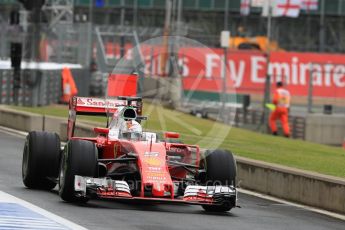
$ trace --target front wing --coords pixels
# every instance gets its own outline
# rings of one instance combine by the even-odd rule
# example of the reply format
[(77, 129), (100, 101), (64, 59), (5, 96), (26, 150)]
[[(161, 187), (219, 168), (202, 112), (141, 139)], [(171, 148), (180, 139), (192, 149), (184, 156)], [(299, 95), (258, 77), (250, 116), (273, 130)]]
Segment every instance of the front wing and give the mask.
[(170, 203), (181, 203), (199, 205), (227, 205), (236, 206), (237, 198), (237, 191), (235, 187), (231, 186), (211, 186), (189, 185), (186, 188), (183, 197), (178, 197), (174, 198), (168, 197), (150, 197), (132, 196), (130, 190), (129, 186), (126, 181), (113, 180), (109, 178), (96, 178), (84, 177), (76, 175), (75, 180), (74, 188), (76, 195), (81, 197), (94, 196), (105, 199), (124, 200), (129, 200), (148, 201)]

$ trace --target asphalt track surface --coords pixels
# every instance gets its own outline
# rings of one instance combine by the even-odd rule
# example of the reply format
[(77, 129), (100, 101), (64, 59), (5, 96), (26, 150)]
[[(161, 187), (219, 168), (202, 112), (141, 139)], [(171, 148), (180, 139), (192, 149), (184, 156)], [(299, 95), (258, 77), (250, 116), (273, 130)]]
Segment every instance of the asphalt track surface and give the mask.
[(0, 130), (0, 190), (15, 196), (29, 202), (64, 218), (89, 229), (120, 229), (129, 230), (133, 229), (154, 230), (174, 230), (181, 229), (185, 230), (192, 229), (198, 230), (203, 229), (239, 229), (253, 230), (266, 229), (264, 230), (292, 229), (296, 230), (301, 229), (305, 230), (334, 229), (345, 230), (345, 221), (336, 219), (293, 206), (274, 202), (243, 194), (239, 194), (239, 203), (243, 208), (234, 208), (231, 212), (223, 214), (212, 214), (204, 212), (199, 206), (179, 205), (168, 205), (156, 204), (112, 202), (98, 200), (94, 200), (85, 205), (78, 205), (63, 202), (57, 194), (56, 190), (50, 192), (35, 190), (31, 190), (24, 187), (21, 177), (21, 163), (24, 138), (3, 133)]

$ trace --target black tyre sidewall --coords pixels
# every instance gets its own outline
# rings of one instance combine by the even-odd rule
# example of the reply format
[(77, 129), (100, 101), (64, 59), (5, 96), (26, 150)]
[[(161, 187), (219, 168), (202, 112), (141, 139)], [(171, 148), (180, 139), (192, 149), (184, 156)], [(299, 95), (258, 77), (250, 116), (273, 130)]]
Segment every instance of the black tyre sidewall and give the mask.
[[(56, 183), (53, 179), (58, 177), (59, 164), (60, 152), (60, 140), (58, 135), (54, 133), (43, 132), (35, 131), (31, 131), (27, 136), (23, 152), (22, 173), (22, 177), (24, 185), (29, 188), (33, 188), (44, 189), (49, 190), (55, 187)], [(25, 163), (26, 167), (23, 167)]]
[(235, 186), (236, 180), (236, 162), (231, 152), (227, 150), (207, 150), (205, 154), (205, 158), (206, 180), (206, 185), (227, 185), (225, 186), (231, 185)]
[[(231, 185), (236, 186), (236, 162), (233, 155), (230, 151), (226, 150), (206, 150), (204, 161), (206, 173), (206, 178), (205, 185), (210, 186), (218, 185), (229, 186)], [(202, 205), (203, 209), (208, 212), (225, 212), (229, 211), (233, 208), (233, 204), (226, 204), (222, 205)]]
[(98, 169), (97, 165), (98, 153), (95, 144), (89, 141), (81, 140), (70, 140), (66, 145), (61, 158), (61, 169), (64, 173), (64, 178), (59, 185), (59, 194), (62, 199), (68, 202), (85, 202), (89, 199), (76, 196), (74, 190), (74, 181), (75, 175), (90, 177), (98, 177)]

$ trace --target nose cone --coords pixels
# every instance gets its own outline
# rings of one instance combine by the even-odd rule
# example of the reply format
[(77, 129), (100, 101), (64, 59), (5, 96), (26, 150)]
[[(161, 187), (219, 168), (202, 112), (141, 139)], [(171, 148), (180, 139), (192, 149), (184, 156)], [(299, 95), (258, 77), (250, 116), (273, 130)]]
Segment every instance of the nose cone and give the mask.
[(153, 143), (139, 142), (135, 144), (136, 151), (138, 154), (139, 159), (138, 159), (141, 176), (143, 188), (142, 189), (144, 195), (149, 194), (148, 196), (158, 197), (173, 196), (173, 184), (168, 167), (166, 163), (166, 151), (165, 146), (161, 143)]
[[(158, 183), (154, 183), (152, 187), (152, 195), (155, 197), (161, 197), (165, 196), (166, 189), (165, 188), (164, 184)], [(166, 191), (169, 192), (170, 194), (170, 191)]]

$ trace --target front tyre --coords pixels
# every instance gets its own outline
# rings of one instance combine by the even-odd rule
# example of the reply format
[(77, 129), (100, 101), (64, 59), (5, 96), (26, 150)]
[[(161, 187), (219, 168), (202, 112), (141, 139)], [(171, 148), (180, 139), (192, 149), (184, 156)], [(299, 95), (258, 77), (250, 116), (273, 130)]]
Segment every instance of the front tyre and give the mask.
[(29, 188), (49, 190), (53, 189), (56, 185), (56, 181), (55, 181), (58, 176), (59, 169), (60, 147), (60, 141), (59, 137), (56, 133), (52, 133), (36, 131), (32, 131), (27, 135), (26, 140), (24, 147), (23, 153), (22, 168), (22, 179), (25, 186)]
[(59, 194), (61, 198), (65, 201), (70, 202), (87, 202), (88, 198), (84, 197), (80, 197), (75, 194), (74, 187), (74, 181), (75, 175), (83, 176), (88, 177), (98, 177), (98, 152), (95, 144), (89, 141), (81, 140), (70, 140), (65, 147), (61, 158), (59, 178)]
[[(236, 183), (236, 162), (233, 155), (230, 151), (224, 150), (207, 150), (205, 154), (205, 158), (204, 162), (205, 164), (206, 178), (205, 184), (208, 186), (215, 186), (219, 185), (226, 186), (231, 186), (231, 185), (235, 187)], [(235, 204), (235, 199), (231, 203), (227, 203), (222, 205), (212, 205), (214, 206), (207, 205), (203, 205), (204, 210), (212, 212), (225, 212), (231, 210)]]

